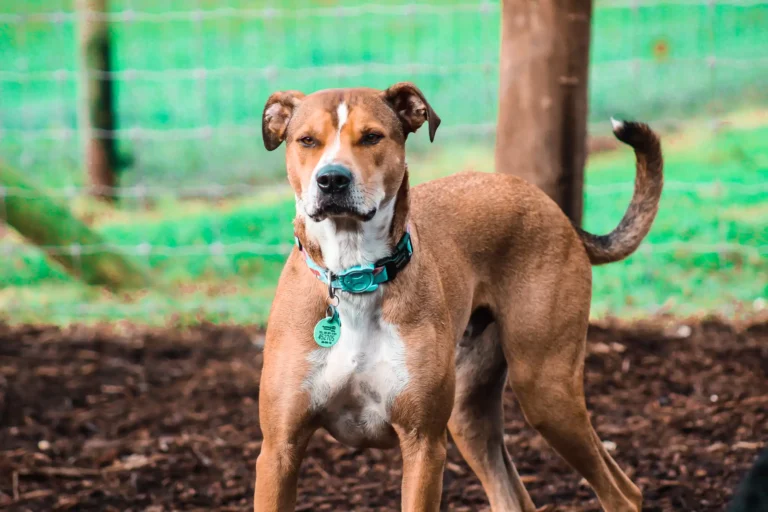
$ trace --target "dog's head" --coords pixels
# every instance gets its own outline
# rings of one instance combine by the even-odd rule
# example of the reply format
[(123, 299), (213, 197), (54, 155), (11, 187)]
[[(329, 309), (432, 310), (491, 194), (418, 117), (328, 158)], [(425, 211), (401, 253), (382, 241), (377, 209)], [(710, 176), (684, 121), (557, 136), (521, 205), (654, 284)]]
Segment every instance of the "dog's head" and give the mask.
[(405, 139), (427, 122), (431, 141), (441, 121), (418, 88), (410, 83), (398, 83), (384, 91), (369, 89), (341, 89), (320, 91), (307, 96), (297, 91), (276, 92), (269, 97), (263, 112), (262, 128), (265, 147), (271, 152), (285, 140), (288, 178), (297, 198), (298, 205), (309, 218), (318, 222), (330, 217), (346, 217), (361, 221), (371, 220), (380, 208), (394, 199), (402, 183), (405, 171)]

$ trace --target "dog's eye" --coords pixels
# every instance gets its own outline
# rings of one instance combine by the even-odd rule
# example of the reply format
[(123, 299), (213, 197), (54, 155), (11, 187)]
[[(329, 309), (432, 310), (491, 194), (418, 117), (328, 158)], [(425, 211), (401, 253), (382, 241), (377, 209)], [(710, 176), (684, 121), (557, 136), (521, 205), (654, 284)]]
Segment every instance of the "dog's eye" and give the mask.
[(310, 148), (315, 147), (316, 143), (315, 139), (310, 136), (306, 136), (299, 138), (298, 141), (301, 145), (305, 147)]
[(375, 132), (371, 132), (366, 134), (361, 138), (360, 143), (364, 145), (375, 145), (385, 137), (383, 135)]

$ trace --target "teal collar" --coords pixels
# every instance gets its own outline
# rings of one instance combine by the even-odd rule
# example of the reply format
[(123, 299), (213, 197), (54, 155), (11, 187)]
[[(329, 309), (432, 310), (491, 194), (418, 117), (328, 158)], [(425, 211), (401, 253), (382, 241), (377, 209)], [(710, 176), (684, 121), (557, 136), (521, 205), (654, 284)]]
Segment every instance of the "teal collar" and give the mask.
[(413, 255), (413, 249), (409, 231), (408, 228), (398, 243), (393, 254), (372, 264), (358, 265), (348, 268), (336, 275), (329, 270), (321, 267), (311, 259), (308, 253), (304, 251), (299, 239), (295, 236), (295, 241), (300, 251), (305, 256), (306, 264), (315, 276), (321, 281), (332, 288), (351, 293), (368, 293), (376, 290), (380, 284), (393, 280), (398, 273), (407, 265)]

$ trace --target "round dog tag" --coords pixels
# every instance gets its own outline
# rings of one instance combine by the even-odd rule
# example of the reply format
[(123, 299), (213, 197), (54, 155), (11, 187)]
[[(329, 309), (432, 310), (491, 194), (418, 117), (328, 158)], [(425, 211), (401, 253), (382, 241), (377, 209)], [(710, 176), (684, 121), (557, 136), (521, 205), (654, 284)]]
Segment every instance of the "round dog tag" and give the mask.
[(340, 338), (341, 325), (338, 314), (334, 310), (334, 314), (320, 320), (316, 325), (314, 329), (314, 338), (317, 344), (322, 347), (327, 348), (334, 346)]

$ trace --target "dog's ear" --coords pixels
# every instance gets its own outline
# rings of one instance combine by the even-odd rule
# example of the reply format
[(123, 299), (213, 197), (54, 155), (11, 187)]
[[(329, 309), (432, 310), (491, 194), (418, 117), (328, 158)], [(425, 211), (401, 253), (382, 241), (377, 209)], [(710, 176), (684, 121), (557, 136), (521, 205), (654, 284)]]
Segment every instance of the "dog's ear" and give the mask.
[(262, 125), (263, 142), (267, 150), (271, 151), (275, 149), (285, 140), (287, 128), (291, 117), (305, 95), (299, 91), (282, 91), (273, 93), (268, 99), (263, 110)]
[(384, 93), (384, 98), (397, 114), (403, 125), (405, 135), (407, 138), (408, 133), (415, 132), (426, 120), (428, 123), (429, 137), (432, 142), (434, 139), (435, 133), (441, 121), (425, 98), (422, 92), (413, 84), (409, 82), (400, 82), (388, 88)]

